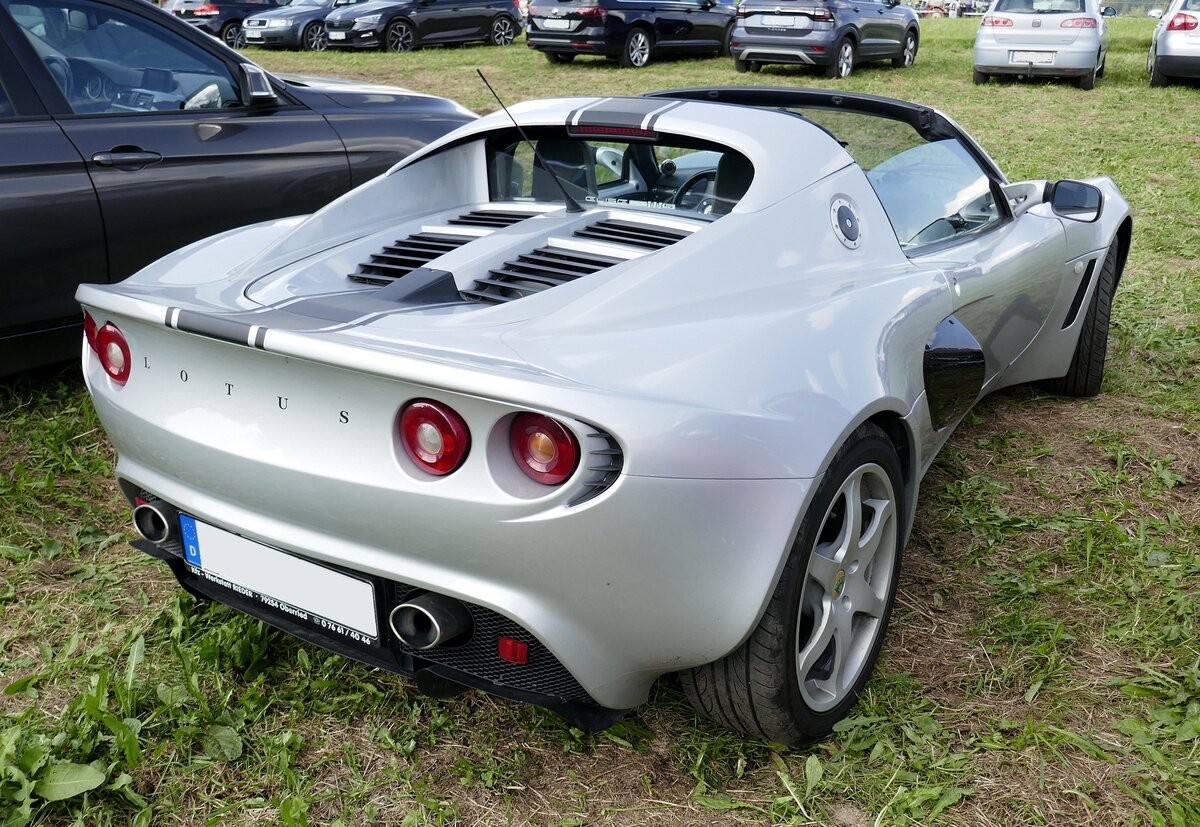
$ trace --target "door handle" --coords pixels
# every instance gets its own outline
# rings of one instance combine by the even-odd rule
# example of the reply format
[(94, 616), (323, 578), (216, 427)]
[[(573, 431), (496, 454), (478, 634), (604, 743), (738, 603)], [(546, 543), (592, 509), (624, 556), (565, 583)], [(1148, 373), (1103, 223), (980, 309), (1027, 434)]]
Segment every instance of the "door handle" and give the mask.
[(92, 157), (92, 162), (100, 166), (108, 166), (124, 170), (138, 170), (161, 161), (163, 156), (157, 152), (119, 148), (115, 148), (111, 151), (95, 153)]

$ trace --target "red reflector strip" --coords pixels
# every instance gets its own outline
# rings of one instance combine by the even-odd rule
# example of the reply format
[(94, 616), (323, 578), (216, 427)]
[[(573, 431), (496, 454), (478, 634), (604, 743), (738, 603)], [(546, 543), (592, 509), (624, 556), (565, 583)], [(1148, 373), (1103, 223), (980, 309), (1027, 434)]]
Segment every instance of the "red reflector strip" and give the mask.
[(149, 500), (144, 497), (140, 496), (135, 496), (135, 505), (139, 506), (148, 504)]
[(508, 662), (520, 665), (524, 665), (528, 663), (528, 643), (507, 637), (499, 637), (497, 645), (497, 653), (499, 658)]
[(630, 127), (595, 125), (574, 125), (568, 127), (568, 133), (575, 136), (602, 136), (635, 138), (658, 139), (658, 133), (652, 130)]

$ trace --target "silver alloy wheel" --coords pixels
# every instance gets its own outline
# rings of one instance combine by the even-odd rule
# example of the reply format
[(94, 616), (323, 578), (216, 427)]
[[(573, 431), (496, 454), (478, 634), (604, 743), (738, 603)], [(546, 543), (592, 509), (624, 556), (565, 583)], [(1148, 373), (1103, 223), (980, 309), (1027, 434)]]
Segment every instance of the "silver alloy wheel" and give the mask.
[(917, 47), (916, 35), (910, 32), (905, 39), (903, 57), (903, 67), (910, 67), (914, 64)]
[(303, 42), (302, 44), (305, 49), (318, 52), (326, 50), (328, 43), (323, 26), (319, 23), (313, 23), (304, 29), (302, 34)]
[(414, 36), (412, 28), (403, 21), (397, 21), (389, 26), (386, 32), (387, 48), (393, 52), (409, 52), (413, 50), (414, 44)]
[(795, 645), (797, 685), (805, 704), (815, 712), (826, 712), (843, 702), (862, 674), (878, 637), (883, 634), (890, 589), (898, 550), (899, 527), (895, 492), (886, 470), (876, 463), (866, 463), (852, 472), (839, 489), (823, 519), (815, 545), (809, 557), (802, 587)]
[(633, 33), (630, 37), (628, 45), (628, 56), (629, 62), (632, 66), (640, 68), (645, 66), (649, 60), (650, 46), (649, 40), (646, 34), (639, 30)]
[(491, 35), (491, 40), (492, 44), (500, 46), (508, 46), (515, 40), (515, 31), (512, 22), (506, 16), (499, 16), (493, 23)]
[(247, 46), (244, 31), (241, 25), (229, 24), (222, 31), (222, 38), (226, 45), (235, 49), (243, 49)]
[(853, 44), (848, 40), (844, 40), (840, 46), (837, 57), (837, 77), (842, 78), (848, 77), (852, 72), (854, 60), (854, 49)]

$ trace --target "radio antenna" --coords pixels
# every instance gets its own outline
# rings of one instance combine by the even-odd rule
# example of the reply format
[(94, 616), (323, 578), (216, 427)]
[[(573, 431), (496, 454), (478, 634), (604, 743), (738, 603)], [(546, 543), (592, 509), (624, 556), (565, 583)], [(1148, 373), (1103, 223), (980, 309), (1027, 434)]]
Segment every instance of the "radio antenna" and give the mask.
[(579, 213), (584, 212), (584, 208), (573, 198), (567, 189), (566, 185), (553, 168), (544, 159), (533, 142), (529, 138), (523, 129), (509, 111), (481, 70), (477, 68), (476, 71), (481, 80), (513, 124), (524, 141), (529, 146), (541, 168), (549, 173), (562, 193), (567, 213)]

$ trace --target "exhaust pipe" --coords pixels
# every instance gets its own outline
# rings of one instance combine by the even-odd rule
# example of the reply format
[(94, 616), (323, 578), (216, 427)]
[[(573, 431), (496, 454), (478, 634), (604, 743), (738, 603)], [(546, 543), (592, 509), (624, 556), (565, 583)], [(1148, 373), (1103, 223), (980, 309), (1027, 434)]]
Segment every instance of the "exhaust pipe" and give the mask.
[(146, 540), (157, 545), (164, 543), (174, 538), (177, 530), (178, 512), (175, 508), (159, 500), (153, 500), (136, 507), (133, 512), (133, 518), (134, 526), (140, 535)]
[(389, 623), (394, 633), (405, 645), (418, 650), (427, 650), (454, 640), (470, 633), (473, 627), (471, 615), (463, 603), (455, 599), (430, 592), (424, 592), (396, 607), (390, 614)]

